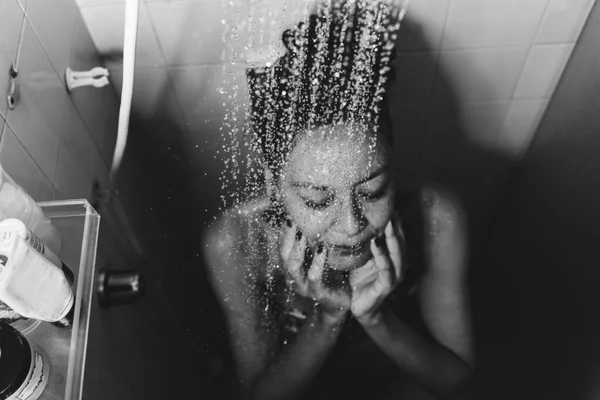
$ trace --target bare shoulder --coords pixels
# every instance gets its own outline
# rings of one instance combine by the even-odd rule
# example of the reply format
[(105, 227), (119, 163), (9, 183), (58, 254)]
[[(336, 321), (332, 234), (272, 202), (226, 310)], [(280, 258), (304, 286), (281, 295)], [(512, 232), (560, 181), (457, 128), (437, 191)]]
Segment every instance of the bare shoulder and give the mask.
[(222, 214), (209, 226), (203, 231), (202, 242), (203, 255), (208, 274), (214, 279), (225, 280), (231, 282), (243, 279), (242, 274), (249, 269), (247, 253), (248, 248), (256, 247), (254, 243), (250, 243), (254, 237), (247, 232), (255, 232), (261, 230), (256, 225), (263, 207), (263, 202), (259, 199), (233, 207)]
[(467, 247), (468, 243), (467, 222), (467, 217), (460, 197), (448, 189), (440, 186), (426, 187), (421, 190), (420, 197), (423, 212), (425, 235), (425, 249), (426, 269), (431, 277), (436, 276), (443, 280), (447, 280), (453, 276), (458, 277), (463, 276), (467, 266)]
[(224, 213), (217, 218), (212, 224), (205, 228), (202, 237), (202, 247), (206, 258), (213, 262), (220, 260), (225, 261), (229, 260), (235, 252), (235, 245), (239, 243), (240, 233), (239, 224), (236, 218), (229, 213)]

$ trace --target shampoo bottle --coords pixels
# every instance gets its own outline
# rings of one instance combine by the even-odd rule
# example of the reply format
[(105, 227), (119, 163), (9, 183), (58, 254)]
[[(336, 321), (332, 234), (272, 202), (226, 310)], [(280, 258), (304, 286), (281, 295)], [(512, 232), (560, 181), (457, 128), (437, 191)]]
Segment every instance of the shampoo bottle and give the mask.
[(0, 164), (0, 221), (9, 218), (18, 218), (46, 244), (55, 254), (59, 254), (62, 242), (60, 233), (52, 224), (50, 220), (45, 216), (42, 210), (29, 194), (12, 179)]
[(68, 326), (72, 324), (74, 309), (74, 296), (71, 290), (70, 285), (61, 268), (55, 265), (32, 247), (20, 234), (0, 234), (0, 300), (22, 316), (49, 322), (59, 326)]

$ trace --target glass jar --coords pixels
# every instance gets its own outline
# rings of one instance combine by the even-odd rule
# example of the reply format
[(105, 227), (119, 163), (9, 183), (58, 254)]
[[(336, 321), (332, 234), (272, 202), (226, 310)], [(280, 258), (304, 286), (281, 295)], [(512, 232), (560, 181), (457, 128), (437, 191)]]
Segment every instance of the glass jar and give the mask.
[(39, 399), (47, 384), (49, 373), (49, 363), (43, 352), (34, 344), (30, 343), (25, 337), (14, 328), (8, 324), (0, 322), (0, 399), (13, 400), (34, 400)]

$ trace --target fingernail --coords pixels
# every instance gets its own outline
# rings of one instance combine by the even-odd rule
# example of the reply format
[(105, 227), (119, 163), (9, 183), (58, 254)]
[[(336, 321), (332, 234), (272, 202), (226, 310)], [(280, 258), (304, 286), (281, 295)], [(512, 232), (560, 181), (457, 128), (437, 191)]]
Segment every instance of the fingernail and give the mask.
[(319, 242), (317, 245), (317, 249), (316, 250), (317, 254), (321, 254), (322, 253), (324, 249), (324, 245), (323, 242)]
[(295, 235), (295, 239), (298, 241), (300, 241), (302, 237), (302, 232), (298, 230), (297, 230)]

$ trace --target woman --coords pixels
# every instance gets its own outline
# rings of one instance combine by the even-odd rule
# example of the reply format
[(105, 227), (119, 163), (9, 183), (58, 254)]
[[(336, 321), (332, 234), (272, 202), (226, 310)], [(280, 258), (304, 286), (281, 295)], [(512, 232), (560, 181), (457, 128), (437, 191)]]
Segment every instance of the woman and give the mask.
[[(264, 156), (267, 194), (236, 206), (205, 232), (205, 257), (216, 295), (221, 300), (230, 331), (232, 347), (243, 396), (260, 399), (333, 398), (365, 396), (388, 399), (401, 394), (439, 398), (456, 398), (473, 369), (473, 351), (466, 287), (466, 219), (458, 199), (447, 191), (425, 187), (414, 190), (397, 191), (394, 187), (391, 164), (391, 129), (382, 90), (390, 73), (391, 50), (387, 43), (392, 39), (397, 15), (379, 6), (360, 8), (345, 2), (337, 2), (283, 37), (289, 52), (274, 67), (258, 74), (249, 73), (253, 100), (253, 121)], [(369, 51), (353, 51), (366, 43)]]

